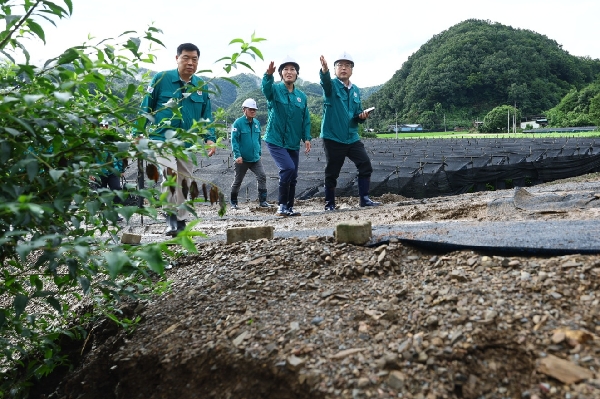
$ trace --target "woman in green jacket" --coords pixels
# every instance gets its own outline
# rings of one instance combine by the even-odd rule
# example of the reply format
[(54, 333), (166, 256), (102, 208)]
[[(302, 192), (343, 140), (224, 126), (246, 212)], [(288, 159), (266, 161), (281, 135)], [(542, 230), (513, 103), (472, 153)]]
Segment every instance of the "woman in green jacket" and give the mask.
[(267, 100), (268, 112), (268, 120), (264, 141), (279, 170), (279, 192), (278, 201), (279, 205), (276, 215), (281, 216), (299, 216), (300, 214), (293, 209), (298, 172), (300, 141), (304, 141), (306, 155), (311, 151), (310, 119), (306, 95), (294, 86), (299, 73), (300, 65), (288, 56), (279, 66), (278, 71), (282, 82), (275, 83), (273, 75), (275, 71), (275, 65), (272, 60), (262, 80), (262, 91)]

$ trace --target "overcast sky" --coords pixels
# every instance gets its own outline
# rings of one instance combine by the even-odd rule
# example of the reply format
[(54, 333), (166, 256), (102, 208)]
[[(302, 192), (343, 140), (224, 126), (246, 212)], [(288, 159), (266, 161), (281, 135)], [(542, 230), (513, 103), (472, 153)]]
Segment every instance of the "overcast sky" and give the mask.
[[(532, 30), (553, 39), (572, 55), (600, 59), (600, 41), (598, 37), (598, 17), (600, 13), (600, 1), (596, 0), (518, 0), (454, 0), (419, 0), (408, 3), (386, 0), (348, 1), (305, 0), (278, 2), (226, 0), (201, 1), (177, 0), (170, 1), (148, 0), (73, 0), (73, 14), (70, 19), (57, 21), (57, 27), (46, 25), (47, 46), (27, 45), (34, 60), (44, 60), (60, 54), (65, 48), (83, 43), (91, 35), (97, 38), (113, 37), (126, 30), (142, 30), (152, 24), (164, 32), (160, 37), (167, 48), (156, 48), (157, 63), (148, 67), (156, 71), (175, 68), (176, 46), (184, 42), (192, 42), (201, 49), (200, 69), (212, 69), (215, 76), (223, 76), (222, 64), (215, 64), (216, 60), (235, 51), (237, 47), (227, 44), (234, 38), (249, 39), (253, 32), (268, 40), (257, 45), (266, 59), (251, 63), (256, 73), (261, 77), (271, 59), (278, 64), (287, 55), (295, 58), (300, 65), (300, 77), (318, 84), (319, 55), (323, 55), (331, 64), (340, 52), (346, 51), (354, 57), (355, 69), (351, 80), (361, 88), (385, 83), (418, 48), (434, 36), (462, 21), (473, 18), (493, 21), (516, 28)], [(235, 73), (250, 71), (241, 68)]]

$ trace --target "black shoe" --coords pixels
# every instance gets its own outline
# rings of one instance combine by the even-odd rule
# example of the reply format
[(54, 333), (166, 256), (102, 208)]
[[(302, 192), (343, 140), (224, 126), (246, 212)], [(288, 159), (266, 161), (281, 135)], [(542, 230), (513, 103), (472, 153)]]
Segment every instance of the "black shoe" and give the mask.
[(166, 229), (164, 234), (172, 237), (177, 236), (177, 234), (185, 229), (186, 223), (185, 221), (178, 221), (177, 219), (177, 215), (166, 215), (167, 229)]
[(334, 211), (336, 209), (335, 205), (333, 205), (327, 204), (324, 209), (326, 210), (324, 211)]
[(178, 233), (178, 229), (171, 226), (170, 226), (165, 230), (164, 234), (168, 236), (175, 237)]
[(231, 209), (234, 210), (238, 209), (238, 204), (236, 203), (231, 203), (230, 206)]
[(164, 234), (173, 237), (177, 236), (180, 232), (184, 231), (186, 226), (186, 222), (177, 220), (176, 223), (176, 227), (170, 226)]

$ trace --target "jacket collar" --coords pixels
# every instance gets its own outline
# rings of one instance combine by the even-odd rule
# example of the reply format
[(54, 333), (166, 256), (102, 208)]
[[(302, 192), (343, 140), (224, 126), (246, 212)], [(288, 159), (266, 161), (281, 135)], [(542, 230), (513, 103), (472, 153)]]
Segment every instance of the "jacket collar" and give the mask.
[[(347, 88), (349, 91), (352, 87), (353, 86), (351, 81), (349, 81), (349, 83), (347, 87)], [(346, 87), (342, 81), (338, 78), (336, 76), (336, 80), (342, 84), (342, 86)]]
[[(173, 83), (182, 82), (186, 83), (180, 78), (177, 68), (176, 70), (171, 71), (171, 82)], [(194, 76), (193, 74), (189, 83), (195, 86), (197, 86), (200, 79), (194, 74)]]

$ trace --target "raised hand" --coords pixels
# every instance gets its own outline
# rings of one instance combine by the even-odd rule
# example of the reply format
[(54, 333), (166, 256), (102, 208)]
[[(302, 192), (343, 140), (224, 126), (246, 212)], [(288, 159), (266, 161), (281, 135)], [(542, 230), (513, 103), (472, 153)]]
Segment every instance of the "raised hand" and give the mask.
[(321, 55), (320, 58), (322, 72), (325, 73), (328, 71), (328, 66), (326, 61), (323, 55)]

